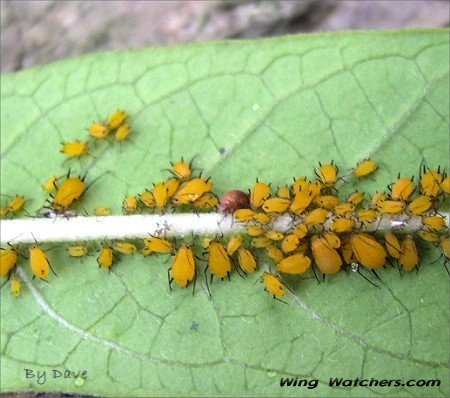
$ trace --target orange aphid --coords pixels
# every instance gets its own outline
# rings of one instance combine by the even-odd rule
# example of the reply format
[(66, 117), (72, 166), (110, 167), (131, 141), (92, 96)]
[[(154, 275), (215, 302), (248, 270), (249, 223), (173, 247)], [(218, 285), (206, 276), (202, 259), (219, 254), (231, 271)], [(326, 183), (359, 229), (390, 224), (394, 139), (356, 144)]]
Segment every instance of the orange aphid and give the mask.
[(327, 239), (323, 237), (315, 236), (311, 238), (311, 248), (314, 260), (317, 265), (322, 272), (326, 275), (332, 275), (338, 273), (342, 265), (342, 260), (337, 251), (332, 247)]
[(376, 269), (381, 267), (385, 265), (386, 261), (387, 254), (383, 247), (378, 243), (374, 237), (365, 233), (356, 233), (352, 235), (351, 234), (350, 239), (351, 246), (354, 254), (360, 264), (369, 269)]

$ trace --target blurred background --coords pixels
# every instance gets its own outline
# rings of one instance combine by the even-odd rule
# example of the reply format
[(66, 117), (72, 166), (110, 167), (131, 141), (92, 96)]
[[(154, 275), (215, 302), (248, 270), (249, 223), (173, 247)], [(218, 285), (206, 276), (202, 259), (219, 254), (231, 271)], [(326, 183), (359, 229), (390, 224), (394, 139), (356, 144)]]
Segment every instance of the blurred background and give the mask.
[(223, 0), (211, 1), (180, 0), (166, 1), (62, 1), (58, 0), (40, 1), (9, 1), (1, 0), (1, 73), (20, 70), (59, 59), (99, 51), (168, 45), (211, 40), (264, 37), (305, 32), (358, 29), (436, 28), (449, 26), (450, 2), (445, 0), (363, 1), (312, 0), (294, 1), (258, 1), (254, 0), (238, 1)]

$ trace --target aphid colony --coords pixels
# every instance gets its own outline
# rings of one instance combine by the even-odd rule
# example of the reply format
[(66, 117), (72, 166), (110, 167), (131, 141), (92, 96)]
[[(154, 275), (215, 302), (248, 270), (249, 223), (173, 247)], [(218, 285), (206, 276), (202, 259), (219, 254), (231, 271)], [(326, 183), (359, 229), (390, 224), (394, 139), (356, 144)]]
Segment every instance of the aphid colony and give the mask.
[[(315, 171), (317, 178), (311, 182), (306, 177), (294, 178), (292, 184), (274, 189), (268, 184), (257, 180), (248, 193), (237, 190), (228, 191), (220, 200), (220, 210), (225, 214), (233, 214), (236, 223), (244, 224), (245, 232), (229, 237), (204, 237), (201, 250), (194, 242), (200, 237), (193, 237), (190, 244), (177, 242), (166, 235), (167, 230), (138, 242), (119, 241), (105, 242), (95, 250), (99, 268), (109, 270), (124, 256), (140, 252), (142, 256), (165, 255), (172, 256), (171, 265), (167, 272), (170, 290), (174, 283), (183, 289), (192, 283), (194, 293), (197, 274), (202, 270), (209, 291), (214, 278), (229, 279), (234, 270), (242, 277), (255, 272), (263, 262), (265, 270), (261, 280), (270, 294), (279, 301), (290, 289), (282, 282), (282, 275), (312, 275), (319, 281), (348, 267), (373, 284), (361, 271), (367, 270), (377, 276), (376, 270), (389, 265), (397, 266), (400, 272), (418, 269), (420, 262), (418, 238), (440, 247), (444, 258), (444, 265), (450, 261), (450, 242), (446, 220), (437, 211), (450, 191), (450, 178), (443, 172), (422, 167), (418, 180), (400, 176), (382, 192), (377, 192), (369, 201), (363, 192), (356, 191), (344, 198), (339, 197), (337, 187), (339, 171), (336, 165), (332, 162), (320, 165)], [(209, 179), (196, 174), (191, 162), (182, 160), (171, 164), (169, 179), (155, 183), (136, 196), (125, 196), (122, 204), (123, 212), (130, 214), (147, 210), (154, 212), (176, 211), (183, 212), (215, 212), (219, 205), (218, 197), (212, 192), (213, 184)], [(28, 259), (33, 277), (46, 281), (53, 269), (46, 251), (36, 242), (25, 251), (23, 244), (1, 248), (0, 277), (10, 277), (11, 294), (20, 296), (20, 281), (14, 273), (20, 257)], [(72, 208), (95, 181), (85, 184), (86, 175), (75, 177), (69, 171), (65, 177), (52, 177), (44, 183), (44, 190), (49, 193), (46, 217), (70, 217), (77, 214)], [(125, 111), (116, 111), (105, 122), (92, 124), (88, 130), (91, 137), (97, 140), (106, 140), (110, 133), (115, 132), (114, 140), (120, 142), (127, 138), (129, 130)], [(394, 231), (368, 233), (368, 227), (379, 221), (384, 213), (392, 217), (421, 216), (422, 226), (414, 235), (403, 233), (401, 228)], [(13, 217), (22, 210), (26, 201), (23, 196), (14, 196), (1, 208), (2, 216)], [(369, 176), (379, 168), (375, 161), (366, 159), (353, 170), (352, 177), (357, 180)], [(67, 247), (67, 255), (77, 260), (92, 254), (93, 245), (78, 244)], [(78, 157), (88, 152), (87, 143), (66, 143), (61, 151), (68, 157)], [(281, 231), (275, 227), (277, 218), (287, 213), (290, 217), (290, 226)], [(108, 216), (111, 212), (109, 208), (99, 206), (93, 210), (97, 216)]]

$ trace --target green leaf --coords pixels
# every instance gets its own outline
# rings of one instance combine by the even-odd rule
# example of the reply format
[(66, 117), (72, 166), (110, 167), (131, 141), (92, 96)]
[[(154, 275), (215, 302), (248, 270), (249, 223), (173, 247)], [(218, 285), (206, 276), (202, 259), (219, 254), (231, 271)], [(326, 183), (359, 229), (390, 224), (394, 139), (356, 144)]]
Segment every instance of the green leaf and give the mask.
[[(95, 54), (1, 77), (1, 193), (20, 193), (33, 200), (26, 205), (31, 214), (45, 203), (41, 185), (49, 176), (66, 173), (68, 165), (59, 153), (59, 142), (87, 138), (86, 127), (121, 107), (131, 114), (132, 140), (121, 145), (100, 145), (92, 150), (96, 157), (70, 164), (75, 172), (88, 169), (88, 182), (108, 171), (86, 194), (78, 208), (91, 212), (95, 206), (108, 206), (120, 214), (123, 196), (143, 191), (152, 182), (167, 178), (168, 161), (196, 156), (195, 165), (211, 176), (219, 195), (233, 188), (247, 189), (257, 177), (276, 186), (290, 182), (293, 176), (310, 175), (319, 161), (335, 160), (344, 174), (369, 154), (383, 165), (375, 177), (357, 185), (370, 194), (382, 189), (401, 172), (403, 176), (418, 175), (420, 161), (431, 167), (449, 166), (449, 30), (322, 34), (238, 42), (219, 42), (182, 47)], [(214, 281), (210, 301), (200, 281), (194, 298), (190, 289), (167, 288), (166, 258), (126, 257), (110, 273), (99, 270), (93, 256), (82, 262), (67, 258), (64, 247), (48, 253), (58, 277), (51, 276), (49, 284), (33, 280), (34, 292), (25, 286), (20, 300), (11, 296), (7, 283), (1, 291), (1, 391), (56, 391), (107, 396), (378, 396), (449, 396), (449, 282), (437, 250), (424, 251), (420, 272), (400, 275), (392, 268), (380, 271), (380, 289), (374, 288), (356, 274), (343, 272), (320, 285), (313, 279), (287, 281), (295, 292), (286, 305), (272, 300), (259, 283), (259, 274), (242, 279), (234, 273), (230, 282)], [(441, 379), (441, 387), (328, 387), (328, 380), (333, 377), (379, 379)], [(295, 377), (321, 380), (316, 388), (280, 386), (280, 377)], [(87, 370), (87, 380), (51, 378), (50, 370)], [(45, 385), (25, 377), (25, 369), (48, 371)], [(342, 187), (341, 194), (355, 189), (354, 183)], [(26, 260), (20, 265), (31, 279)]]

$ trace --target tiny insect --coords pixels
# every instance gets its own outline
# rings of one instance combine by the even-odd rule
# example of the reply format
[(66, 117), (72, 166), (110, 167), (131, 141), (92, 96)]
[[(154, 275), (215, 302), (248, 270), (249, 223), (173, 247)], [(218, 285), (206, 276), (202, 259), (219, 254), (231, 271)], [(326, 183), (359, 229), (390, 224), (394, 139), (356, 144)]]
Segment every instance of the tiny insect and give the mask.
[(283, 260), (284, 258), (284, 254), (282, 250), (273, 245), (271, 245), (266, 247), (267, 254), (270, 259), (276, 264)]
[(310, 226), (322, 225), (326, 220), (329, 213), (326, 209), (317, 208), (308, 213), (304, 219), (303, 222), (305, 225)]
[(206, 179), (202, 178), (195, 178), (182, 184), (180, 188), (173, 197), (172, 200), (175, 205), (179, 205), (188, 204), (194, 202), (207, 192), (210, 192), (213, 187), (213, 183)]
[(295, 196), (289, 208), (290, 212), (298, 216), (302, 214), (310, 205), (313, 199), (313, 197), (310, 192), (306, 191), (299, 191)]
[(238, 190), (231, 190), (224, 195), (220, 201), (220, 208), (222, 212), (226, 214), (230, 214), (234, 213), (237, 209), (246, 209), (250, 207), (250, 199), (249, 195), (242, 191)]
[(371, 207), (374, 208), (379, 208), (377, 207), (381, 204), (380, 203), (386, 200), (386, 194), (383, 192), (379, 193), (377, 192), (372, 198), (371, 203)]
[(294, 178), (294, 184), (292, 185), (293, 193), (296, 194), (299, 192), (307, 192), (309, 187), (310, 182), (305, 178), (307, 177), (301, 177), (297, 179)]
[(229, 256), (231, 256), (242, 246), (243, 240), (241, 236), (239, 235), (234, 235), (229, 241), (227, 245), (227, 252)]
[(428, 196), (423, 195), (416, 198), (411, 202), (409, 203), (408, 208), (409, 212), (414, 215), (418, 216), (423, 214), (431, 208), (433, 203), (432, 198)]
[(26, 201), (25, 197), (17, 195), (11, 199), (6, 205), (6, 208), (9, 213), (15, 214), (21, 211), (25, 205)]
[(19, 252), (19, 251), (16, 247), (12, 247), (8, 249), (1, 248), (0, 253), (0, 276), (3, 277), (8, 276), (12, 270), (13, 270), (17, 263)]
[(263, 275), (263, 281), (265, 285), (265, 290), (273, 296), (273, 298), (283, 302), (284, 301), (278, 299), (281, 297), (284, 297), (286, 293), (285, 289), (286, 289), (285, 285), (276, 276), (266, 272)]
[(404, 211), (406, 207), (406, 205), (404, 202), (391, 200), (386, 200), (378, 202), (377, 208), (381, 214), (398, 214)]
[(270, 186), (267, 184), (261, 182), (257, 182), (252, 188), (250, 196), (250, 204), (252, 208), (256, 210), (260, 208), (268, 199), (270, 195)]
[(58, 188), (56, 193), (53, 198), (52, 207), (55, 211), (59, 212), (72, 206), (74, 202), (78, 201), (80, 199), (87, 189), (85, 182), (84, 182), (86, 175), (82, 178), (78, 177), (70, 177), (70, 169), (66, 178)]
[(217, 198), (213, 193), (209, 192), (207, 192), (194, 202), (193, 201), (193, 206), (198, 209), (203, 210), (214, 211), (217, 207), (219, 203), (218, 199)]
[(422, 217), (422, 224), (427, 227), (431, 229), (438, 230), (445, 229), (446, 227), (446, 221), (443, 216), (437, 215), (433, 215), (435, 216), (426, 216)]
[(127, 242), (114, 242), (112, 246), (113, 250), (114, 250), (120, 253), (128, 255), (131, 255), (138, 251), (138, 248), (134, 244)]
[(359, 263), (368, 269), (376, 269), (381, 267), (385, 265), (386, 261), (387, 254), (383, 247), (377, 241), (374, 237), (365, 233), (356, 233), (350, 236), (350, 241), (352, 250)]
[(311, 248), (313, 257), (315, 262), (324, 275), (332, 275), (338, 273), (343, 264), (342, 265), (342, 260), (339, 254), (334, 247), (336, 245), (330, 245), (330, 242), (325, 237), (313, 236), (311, 240)]
[(139, 194), (139, 200), (145, 207), (149, 208), (153, 208), (155, 204), (155, 200), (152, 192), (146, 191), (141, 194)]
[(450, 177), (446, 177), (442, 182), (440, 185), (440, 189), (446, 194), (450, 194)]
[(402, 253), (402, 246), (397, 237), (391, 232), (386, 232), (384, 235), (386, 249), (390, 256), (395, 259), (400, 259), (400, 257)]
[(32, 271), (33, 275), (33, 279), (36, 277), (42, 280), (47, 281), (49, 270), (51, 269), (56, 276), (56, 274), (51, 267), (48, 259), (44, 251), (36, 245), (29, 247), (29, 252), (30, 258), (29, 256), (30, 267)]
[(272, 230), (270, 230), (265, 233), (265, 235), (266, 237), (273, 241), (280, 241), (284, 239), (284, 234), (280, 232)]
[(333, 249), (337, 249), (341, 247), (341, 241), (340, 239), (335, 233), (331, 232), (324, 232), (321, 237), (327, 241), (331, 248), (332, 247)]
[(100, 140), (104, 139), (109, 135), (110, 131), (106, 125), (99, 123), (94, 123), (89, 126), (88, 131), (90, 136), (96, 139)]
[(266, 237), (257, 237), (252, 240), (251, 245), (255, 248), (267, 248), (267, 247), (272, 245), (273, 241), (270, 239)]
[(109, 208), (105, 207), (98, 207), (94, 209), (94, 213), (98, 216), (107, 216), (111, 214), (111, 210)]
[(291, 197), (291, 193), (289, 187), (285, 187), (280, 187), (277, 192), (277, 196), (284, 199), (290, 199)]
[(314, 203), (319, 207), (329, 210), (333, 210), (334, 208), (340, 204), (340, 200), (336, 197), (332, 195), (319, 195), (314, 199)]
[(117, 110), (109, 116), (106, 123), (107, 127), (109, 130), (113, 130), (117, 129), (125, 122), (127, 118), (127, 114), (125, 111), (121, 110)]
[(56, 190), (56, 183), (59, 179), (61, 177), (56, 176), (52, 176), (48, 180), (47, 179), (43, 185), (43, 188), (45, 192), (50, 193)]
[(137, 210), (138, 206), (138, 202), (136, 198), (132, 196), (126, 196), (123, 202), (123, 206), (122, 207), (124, 211), (128, 214), (134, 214)]
[(450, 275), (450, 273), (447, 267), (447, 263), (450, 262), (450, 237), (441, 237), (440, 243), (440, 247), (445, 260), (444, 265), (448, 274)]
[(303, 254), (295, 254), (285, 258), (276, 265), (277, 271), (284, 273), (293, 275), (297, 275), (302, 274), (308, 271), (311, 265), (311, 259)]
[(366, 177), (374, 173), (379, 167), (379, 165), (374, 161), (370, 159), (365, 159), (365, 160), (358, 164), (356, 168), (353, 171), (353, 175), (357, 178), (361, 178)]
[(11, 280), (10, 285), (11, 294), (17, 298), (20, 297), (21, 293), (21, 284), (20, 280), (15, 277), (14, 276)]
[(231, 270), (231, 260), (225, 248), (220, 242), (216, 241), (211, 241), (209, 246), (207, 250), (208, 252), (208, 263), (205, 269), (205, 275), (208, 268), (211, 274), (211, 284), (214, 276), (223, 280), (223, 278), (228, 277), (228, 280)]
[(273, 219), (271, 215), (262, 212), (258, 212), (253, 215), (253, 219), (254, 221), (263, 225), (270, 223), (272, 220)]
[(403, 241), (402, 246), (402, 251), (400, 255), (399, 262), (404, 270), (409, 271), (414, 270), (412, 269), (417, 268), (420, 262), (420, 258), (417, 252), (417, 248), (416, 247), (415, 242), (411, 236), (407, 235)]
[(297, 235), (294, 234), (290, 234), (285, 236), (282, 242), (281, 247), (281, 248), (284, 253), (288, 253), (292, 252), (297, 249), (298, 245), (299, 245), (300, 241)]
[(308, 191), (309, 195), (311, 196), (311, 200), (313, 200), (322, 193), (323, 185), (319, 180), (316, 180), (309, 184)]
[(171, 161), (172, 168), (173, 169), (169, 170), (177, 179), (185, 181), (190, 179), (192, 174), (192, 167), (193, 159), (188, 163), (183, 160), (183, 157), (180, 161), (173, 163)]
[(353, 203), (347, 202), (348, 203), (343, 203), (336, 206), (333, 210), (334, 214), (338, 216), (345, 216), (350, 214), (354, 212), (355, 210), (355, 206)]
[(234, 218), (241, 222), (247, 222), (253, 220), (253, 218), (255, 214), (254, 210), (250, 209), (238, 209), (240, 210), (236, 210), (233, 214)]
[(255, 258), (252, 253), (248, 250), (242, 247), (241, 246), (238, 250), (238, 263), (241, 269), (247, 274), (254, 273), (257, 269), (257, 264)]
[(114, 255), (112, 247), (108, 245), (103, 245), (97, 258), (97, 264), (98, 262), (100, 268), (104, 269), (108, 269), (110, 270), (114, 262)]
[(267, 213), (271, 213), (280, 214), (285, 213), (289, 208), (292, 202), (288, 199), (286, 199), (275, 197), (274, 198), (270, 198), (266, 200), (262, 206), (263, 210)]
[(330, 164), (326, 164), (322, 165), (319, 161), (319, 172), (315, 171), (315, 173), (322, 183), (328, 188), (333, 187), (337, 180), (337, 176), (339, 169), (335, 166), (333, 161), (332, 160)]
[(88, 253), (88, 249), (86, 246), (76, 245), (74, 246), (69, 246), (67, 249), (67, 250), (69, 257), (80, 258), (86, 256)]
[(357, 212), (357, 218), (362, 222), (366, 222), (370, 223), (378, 219), (378, 214), (375, 210), (365, 209), (364, 209)]
[(425, 196), (430, 196), (428, 197), (434, 198), (439, 195), (440, 191), (440, 184), (443, 182), (444, 178), (443, 174), (440, 172), (440, 168), (436, 171), (430, 170), (423, 166), (423, 170), (420, 179), (420, 193)]
[(419, 236), (422, 240), (433, 243), (437, 243), (440, 242), (441, 236), (436, 232), (425, 229), (423, 229), (418, 232)]
[[(179, 180), (175, 178), (170, 178), (172, 179), (167, 180), (164, 184), (166, 188), (167, 193), (167, 197), (170, 199), (174, 196), (178, 189), (180, 185), (180, 180)], [(201, 196), (204, 197), (205, 195)]]
[(155, 202), (155, 207), (160, 210), (163, 210), (166, 206), (168, 202), (169, 198), (168, 194), (168, 190), (164, 182), (159, 182), (155, 184), (154, 183), (154, 187), (152, 191), (154, 200)]
[(350, 218), (339, 218), (330, 223), (330, 230), (333, 232), (341, 233), (345, 233), (350, 232), (355, 228), (356, 224), (355, 220), (354, 220)]
[(128, 124), (124, 124), (117, 128), (114, 136), (114, 140), (117, 142), (122, 142), (126, 140), (129, 137), (130, 133), (130, 128)]
[(365, 200), (364, 193), (357, 191), (355, 191), (347, 197), (347, 201), (348, 203), (352, 203), (356, 208), (358, 206)]
[(168, 240), (163, 238), (157, 237), (151, 237), (143, 240), (145, 248), (141, 250), (142, 255), (147, 256), (153, 253), (160, 254), (164, 254), (175, 253), (175, 249), (172, 243)]
[(67, 143), (63, 143), (63, 145), (60, 150), (60, 152), (69, 158), (77, 158), (89, 152), (89, 148), (87, 143), (85, 142), (69, 142)]
[(294, 228), (293, 232), (300, 240), (304, 238), (308, 233), (308, 229), (306, 225), (304, 224), (300, 224)]
[(265, 233), (265, 229), (255, 226), (250, 226), (246, 228), (246, 234), (250, 236), (255, 237), (263, 235)]
[(415, 186), (413, 182), (414, 177), (410, 178), (400, 178), (400, 173), (397, 180), (390, 189), (391, 189), (391, 196), (393, 200), (398, 201), (407, 201), (415, 190)]

